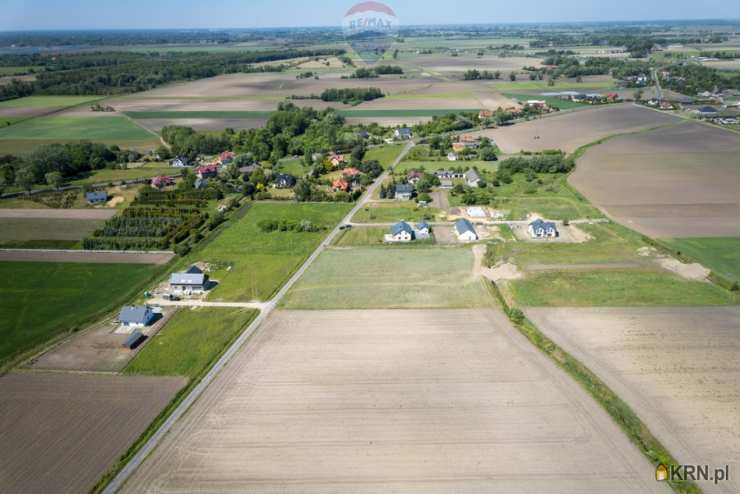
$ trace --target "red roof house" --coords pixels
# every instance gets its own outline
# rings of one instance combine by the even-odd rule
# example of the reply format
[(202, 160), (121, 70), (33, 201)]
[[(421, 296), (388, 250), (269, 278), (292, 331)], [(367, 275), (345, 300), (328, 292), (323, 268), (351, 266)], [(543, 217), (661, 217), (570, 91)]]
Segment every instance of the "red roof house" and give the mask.
[(214, 177), (218, 175), (219, 165), (214, 163), (210, 163), (212, 164), (205, 165), (198, 167), (197, 172), (198, 177), (201, 178)]
[(349, 187), (349, 183), (345, 180), (341, 178), (334, 180), (334, 181), (332, 185), (333, 189), (337, 191), (348, 191)]
[(361, 172), (357, 169), (353, 167), (347, 167), (349, 168), (344, 168), (342, 172), (342, 175), (346, 177), (355, 177), (361, 174)]
[(225, 151), (219, 154), (219, 162), (224, 165), (229, 163), (234, 159), (235, 155), (235, 153), (231, 151)]
[(151, 182), (151, 186), (157, 188), (162, 188), (169, 185), (174, 185), (175, 181), (172, 177), (168, 176), (158, 176), (152, 178)]

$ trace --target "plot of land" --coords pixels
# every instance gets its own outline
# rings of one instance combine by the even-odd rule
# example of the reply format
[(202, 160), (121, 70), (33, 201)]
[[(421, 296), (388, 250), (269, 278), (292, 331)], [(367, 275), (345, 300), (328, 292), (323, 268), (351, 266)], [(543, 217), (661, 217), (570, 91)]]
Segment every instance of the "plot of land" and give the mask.
[(547, 492), (557, 494), (580, 492), (622, 493), (670, 492), (665, 485), (654, 482), (654, 470), (603, 411), (580, 388), (526, 342), (499, 311), (400, 310), (396, 311), (278, 311), (222, 373), (128, 482), (123, 492), (363, 492), (443, 493), (451, 491), (475, 493)]
[(140, 290), (150, 277), (156, 274), (156, 268), (144, 265), (5, 262), (0, 262), (0, 279), (4, 279), (0, 300), (0, 364), (17, 354), (28, 351), (60, 334), (75, 328), (96, 316), (100, 316), (113, 309)]
[[(292, 274), (350, 209), (350, 205), (339, 203), (257, 203), (250, 207), (246, 215), (224, 230), (217, 238), (202, 249), (191, 254), (189, 258), (194, 262), (207, 262), (215, 268), (210, 276), (220, 283), (211, 294), (208, 300), (230, 300), (243, 301), (268, 299)], [(307, 220), (323, 229), (317, 232), (301, 232), (283, 231), (263, 232), (258, 225), (262, 220), (290, 220), (298, 222)]]
[(184, 378), (99, 376), (72, 374), (19, 373), (0, 377), (0, 408), (3, 412), (0, 422), (0, 434), (3, 446), (0, 450), (0, 491), (10, 493), (73, 493), (88, 492), (146, 428), (185, 383)]
[(0, 218), (0, 247), (27, 248), (72, 248), (79, 245), (81, 240), (103, 225), (105, 220), (50, 219), (10, 218)]
[(740, 198), (736, 186), (740, 181), (740, 134), (695, 123), (685, 123), (644, 133), (618, 137), (589, 149), (578, 163), (577, 169), (570, 179), (572, 184), (591, 200), (618, 221), (652, 237), (712, 237), (740, 236)]
[(4, 208), (0, 210), (0, 219), (6, 219), (10, 218), (17, 219), (21, 218), (34, 219), (80, 220), (107, 220), (116, 214), (116, 210), (96, 209), (46, 209), (42, 208), (38, 209), (22, 209)]
[(441, 211), (433, 208), (420, 208), (415, 202), (409, 201), (394, 201), (392, 202), (371, 202), (365, 207), (361, 209), (352, 217), (352, 221), (358, 223), (382, 223), (397, 222), (401, 220), (414, 221), (419, 221), (423, 219), (433, 220)]
[(550, 149), (560, 149), (571, 153), (579, 147), (593, 142), (610, 135), (634, 131), (679, 122), (675, 117), (630, 104), (614, 104), (577, 112), (573, 112), (552, 116), (514, 125), (481, 131), (476, 133), (491, 138), (504, 153), (517, 153), (522, 150), (539, 151)]
[(718, 237), (716, 238), (700, 238), (672, 239), (668, 241), (671, 246), (715, 272), (723, 276), (736, 281), (740, 281), (740, 238), (726, 238)]
[(117, 252), (97, 251), (47, 250), (17, 249), (19, 250), (6, 250), (0, 251), (0, 262), (25, 262), (48, 263), (71, 263), (94, 264), (162, 265), (167, 263), (174, 257), (174, 253), (168, 252), (155, 253), (147, 252), (133, 252), (121, 251)]
[(404, 246), (383, 248), (373, 247), (341, 248), (328, 250), (321, 255), (287, 295), (284, 304), (286, 308), (301, 309), (351, 308), (420, 308), (424, 307), (461, 308), (492, 307), (493, 299), (476, 274), (473, 253), (469, 247), (435, 247), (413, 248)]
[(736, 474), (740, 468), (740, 378), (740, 361), (736, 358), (740, 347), (740, 308), (672, 308), (530, 309), (527, 314), (544, 333), (594, 372), (634, 409), (637, 414), (681, 464), (710, 464), (711, 468), (729, 466), (731, 480), (717, 484), (702, 482), (699, 486), (707, 493), (734, 493), (740, 491), (740, 482)]

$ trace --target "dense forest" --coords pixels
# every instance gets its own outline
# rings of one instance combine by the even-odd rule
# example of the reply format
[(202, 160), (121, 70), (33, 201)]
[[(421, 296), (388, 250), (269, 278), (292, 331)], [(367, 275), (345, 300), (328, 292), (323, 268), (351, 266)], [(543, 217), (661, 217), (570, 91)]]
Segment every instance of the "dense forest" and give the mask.
[(345, 51), (336, 49), (294, 50), (287, 50), (229, 53), (189, 52), (156, 52), (146, 53), (124, 52), (87, 52), (56, 55), (0, 55), (0, 65), (11, 63), (40, 68), (34, 82), (23, 82), (19, 81), (0, 87), (0, 100), (35, 94), (102, 95), (129, 93), (150, 89), (169, 82), (199, 79), (228, 73), (283, 70), (285, 65), (254, 65), (266, 62), (276, 62), (295, 58), (340, 55)]

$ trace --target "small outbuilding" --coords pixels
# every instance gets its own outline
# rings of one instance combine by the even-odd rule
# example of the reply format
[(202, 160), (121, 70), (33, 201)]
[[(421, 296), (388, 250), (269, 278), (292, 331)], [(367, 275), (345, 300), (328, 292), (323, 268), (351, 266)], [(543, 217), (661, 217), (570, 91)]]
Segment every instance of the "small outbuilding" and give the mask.
[(472, 224), (469, 220), (463, 218), (456, 221), (455, 226), (455, 231), (459, 240), (465, 242), (469, 242), (478, 240), (478, 235), (475, 229)]
[(108, 194), (104, 191), (94, 191), (92, 192), (88, 192), (85, 194), (85, 198), (88, 204), (92, 205), (96, 205), (106, 203), (108, 199)]
[(126, 339), (123, 344), (123, 347), (133, 350), (137, 348), (146, 338), (146, 336), (138, 330), (134, 330)]
[(155, 320), (156, 316), (151, 307), (144, 305), (138, 306), (123, 306), (119, 315), (119, 321), (122, 326), (130, 328), (142, 328), (148, 326)]

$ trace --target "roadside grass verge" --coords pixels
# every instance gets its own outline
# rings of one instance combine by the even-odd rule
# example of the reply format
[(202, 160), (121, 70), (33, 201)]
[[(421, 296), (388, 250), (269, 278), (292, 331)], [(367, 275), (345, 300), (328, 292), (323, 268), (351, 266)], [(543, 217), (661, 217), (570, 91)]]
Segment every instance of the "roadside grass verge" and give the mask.
[(20, 262), (0, 262), (0, 276), (5, 282), (0, 292), (0, 371), (57, 337), (79, 330), (88, 323), (112, 311), (136, 294), (167, 269), (168, 265), (159, 266), (127, 264), (42, 263)]
[(658, 269), (641, 268), (588, 271), (556, 271), (528, 275), (525, 279), (512, 281), (508, 284), (513, 298), (519, 306), (628, 306), (673, 305), (691, 306), (708, 305), (726, 305), (738, 303), (737, 296), (713, 284), (683, 279), (678, 276)]
[[(494, 283), (492, 285), (492, 291), (519, 332), (585, 389), (606, 411), (629, 438), (655, 467), (660, 464), (677, 466), (678, 462), (653, 434), (626, 402), (625, 402), (595, 374), (588, 368), (544, 335), (520, 310), (510, 307)], [(669, 480), (668, 484), (677, 494), (702, 494), (700, 489), (694, 482)]]
[[(231, 301), (268, 300), (295, 271), (351, 208), (351, 204), (345, 203), (255, 203), (247, 210), (246, 214), (232, 223), (202, 248), (197, 250), (186, 257), (186, 264), (201, 261), (212, 266), (211, 278), (217, 281), (218, 285), (209, 296), (209, 300), (226, 300)], [(263, 220), (286, 220), (299, 222), (306, 219), (322, 229), (317, 232), (305, 232), (283, 231), (263, 232), (258, 225)]]
[(493, 301), (478, 277), (474, 275), (474, 256), (470, 247), (451, 247), (427, 246), (414, 248), (410, 246), (380, 248), (368, 246), (330, 249), (324, 252), (287, 294), (282, 306), (289, 309), (363, 309), (400, 308), (467, 308), (490, 307)]
[(194, 379), (201, 375), (219, 355), (223, 353), (236, 338), (258, 314), (257, 310), (218, 308), (199, 308), (191, 309), (185, 308), (177, 311), (161, 330), (154, 336), (128, 365), (124, 372), (131, 375), (172, 376), (183, 376)]
[(357, 211), (353, 217), (351, 222), (362, 223), (394, 223), (403, 220), (410, 221), (433, 220), (441, 211), (435, 208), (420, 208), (414, 201), (396, 201), (392, 202), (383, 202), (369, 203), (364, 207)]

